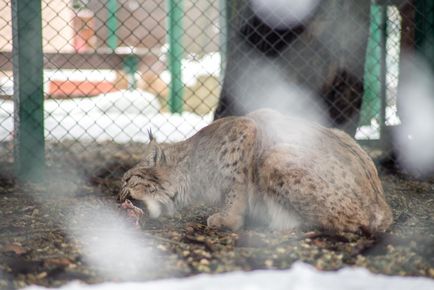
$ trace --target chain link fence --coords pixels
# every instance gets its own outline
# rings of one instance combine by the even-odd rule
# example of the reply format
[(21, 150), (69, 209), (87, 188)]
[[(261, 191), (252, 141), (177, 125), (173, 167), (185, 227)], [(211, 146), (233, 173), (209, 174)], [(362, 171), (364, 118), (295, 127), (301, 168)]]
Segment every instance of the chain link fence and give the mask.
[[(316, 112), (327, 120), (328, 124), (345, 129), (363, 143), (391, 150), (389, 128), (400, 125), (398, 84), (402, 51), (412, 50), (425, 57), (432, 65), (433, 1), (326, 1), (306, 1), (315, 4), (307, 10), (295, 9), (304, 19), (280, 18), (281, 23), (272, 23), (274, 12), (260, 5), (262, 1), (148, 0), (42, 0), (43, 102), (37, 101), (24, 118), (13, 114), (25, 101), (16, 99), (28, 80), (17, 79), (17, 71), (27, 67), (19, 58), (18, 47), (27, 46), (31, 52), (37, 43), (19, 43), (20, 35), (25, 35), (27, 18), (20, 14), (18, 2), (2, 0), (0, 4), (0, 144), (2, 164), (12, 164), (18, 157), (16, 148), (19, 124), (23, 122), (43, 122), (45, 153), (49, 167), (62, 163), (68, 166), (88, 166), (82, 174), (92, 176), (93, 180), (106, 176), (117, 176), (138, 159), (150, 128), (159, 142), (171, 142), (186, 139), (215, 118), (243, 114), (258, 107), (297, 108), (299, 114), (305, 115), (307, 108), (319, 108)], [(31, 157), (36, 144), (26, 145)], [(35, 116), (43, 103), (43, 111), (40, 118)], [(15, 88), (13, 66), (16, 70)], [(32, 18), (38, 16), (27, 11)], [(12, 21), (18, 21), (15, 29)], [(26, 102), (34, 102), (31, 96)]]

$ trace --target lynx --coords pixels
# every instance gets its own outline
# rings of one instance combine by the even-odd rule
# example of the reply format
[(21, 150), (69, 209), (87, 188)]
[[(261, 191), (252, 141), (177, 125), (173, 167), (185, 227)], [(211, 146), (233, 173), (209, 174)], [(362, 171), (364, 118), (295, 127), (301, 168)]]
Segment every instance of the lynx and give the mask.
[(202, 129), (187, 140), (171, 144), (158, 144), (151, 135), (142, 161), (123, 176), (119, 200), (124, 201), (128, 198), (143, 201), (151, 218), (157, 218), (162, 214), (173, 214), (177, 208), (189, 205), (199, 200), (219, 205), (220, 210), (207, 218), (207, 226), (217, 228), (240, 229), (247, 220), (255, 220), (279, 230), (293, 229), (302, 225), (312, 226), (330, 232), (363, 232), (373, 234), (385, 231), (392, 222), (391, 210), (385, 200), (382, 187), (374, 163), (365, 151), (348, 135), (340, 130), (327, 128), (304, 120), (287, 117), (277, 112), (265, 109), (253, 112), (243, 117), (227, 117), (216, 121)]

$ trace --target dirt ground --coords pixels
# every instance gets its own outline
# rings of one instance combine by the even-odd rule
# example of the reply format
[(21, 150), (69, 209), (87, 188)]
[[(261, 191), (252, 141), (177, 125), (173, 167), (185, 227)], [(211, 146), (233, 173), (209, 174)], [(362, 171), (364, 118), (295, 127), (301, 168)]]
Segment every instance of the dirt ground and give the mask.
[(89, 264), (83, 254), (83, 245), (65, 225), (65, 220), (70, 225), (83, 214), (90, 213), (95, 215), (94, 221), (85, 225), (95, 238), (104, 234), (106, 220), (98, 218), (98, 213), (106, 208), (124, 214), (117, 204), (116, 197), (122, 174), (139, 160), (143, 147), (139, 144), (122, 145), (110, 144), (47, 144), (47, 181), (39, 184), (20, 184), (11, 177), (12, 164), (6, 160), (0, 160), (0, 289), (12, 289), (34, 284), (49, 286), (59, 286), (73, 280), (80, 280), (90, 284), (104, 281), (141, 280), (186, 276), (202, 273), (217, 273), (238, 270), (271, 269), (287, 269), (295, 262), (301, 260), (323, 270), (336, 270), (348, 265), (366, 267), (372, 272), (390, 275), (423, 276), (434, 278), (434, 179), (418, 180), (380, 167), (380, 172), (387, 199), (393, 209), (394, 223), (387, 233), (377, 239), (345, 233), (334, 237), (317, 235), (309, 229), (295, 232), (272, 232), (265, 228), (249, 228), (236, 232), (210, 230), (206, 226), (206, 217), (215, 210), (200, 205), (182, 210), (173, 217), (166, 217), (157, 221), (143, 220), (137, 232), (143, 240), (143, 247), (152, 248), (159, 261), (158, 266), (150, 268), (140, 275), (126, 277), (114, 274), (109, 278), (96, 267)]

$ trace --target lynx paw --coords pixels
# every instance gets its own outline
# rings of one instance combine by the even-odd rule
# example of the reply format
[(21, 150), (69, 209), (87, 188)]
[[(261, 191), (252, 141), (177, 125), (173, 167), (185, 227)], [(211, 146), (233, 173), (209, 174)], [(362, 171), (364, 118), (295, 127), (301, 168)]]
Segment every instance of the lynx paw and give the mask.
[(243, 223), (243, 218), (240, 216), (233, 216), (225, 215), (221, 213), (217, 213), (212, 215), (207, 219), (207, 223), (208, 227), (219, 229), (229, 229), (234, 231), (237, 230), (242, 227)]

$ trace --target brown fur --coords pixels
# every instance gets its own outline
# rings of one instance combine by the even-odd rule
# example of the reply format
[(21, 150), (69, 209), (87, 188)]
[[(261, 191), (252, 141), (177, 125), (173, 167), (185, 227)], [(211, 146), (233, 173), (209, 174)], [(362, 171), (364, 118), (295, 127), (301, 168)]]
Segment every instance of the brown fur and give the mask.
[(249, 114), (245, 117), (230, 117), (221, 119), (204, 128), (187, 140), (172, 144), (157, 144), (153, 139), (147, 146), (144, 160), (125, 174), (120, 195), (121, 200), (130, 197), (144, 201), (152, 217), (157, 217), (163, 212), (173, 213), (177, 206), (185, 206), (199, 199), (220, 204), (222, 209), (208, 218), (208, 226), (220, 228), (224, 227), (236, 230), (243, 226), (247, 215), (266, 223), (275, 228), (288, 229), (303, 223), (334, 232), (347, 231), (355, 232), (361, 230), (373, 234), (385, 231), (392, 222), (391, 211), (385, 200), (382, 187), (374, 163), (364, 150), (347, 134), (339, 130), (326, 128), (304, 120), (289, 118), (270, 110), (261, 110)]

